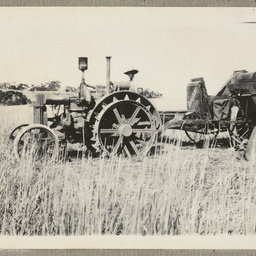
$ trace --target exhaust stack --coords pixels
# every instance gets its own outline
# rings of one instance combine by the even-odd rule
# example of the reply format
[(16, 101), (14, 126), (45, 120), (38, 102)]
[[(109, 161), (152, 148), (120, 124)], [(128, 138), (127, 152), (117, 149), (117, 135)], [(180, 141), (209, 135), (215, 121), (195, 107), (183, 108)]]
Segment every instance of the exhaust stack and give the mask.
[(110, 92), (110, 61), (111, 57), (109, 56), (107, 56), (106, 59), (106, 94), (109, 94)]

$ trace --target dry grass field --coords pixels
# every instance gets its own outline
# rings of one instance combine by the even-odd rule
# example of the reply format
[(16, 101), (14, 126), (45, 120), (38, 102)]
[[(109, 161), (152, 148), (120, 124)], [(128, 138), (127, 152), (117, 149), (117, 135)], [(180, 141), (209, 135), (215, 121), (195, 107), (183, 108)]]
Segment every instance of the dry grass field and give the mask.
[(248, 162), (236, 158), (232, 149), (218, 145), (202, 148), (197, 148), (191, 145), (181, 146), (184, 137), (181, 132), (171, 133), (172, 140), (168, 143), (159, 143), (151, 155), (140, 158), (126, 158), (118, 157), (97, 159), (89, 158), (74, 158), (72, 162), (64, 161), (52, 162), (47, 159), (39, 164), (34, 164), (33, 159), (19, 162), (14, 157), (8, 144), (8, 135), (12, 126), (22, 122), (32, 122), (32, 108), (23, 106), (0, 108), (0, 234), (5, 235), (86, 235), (105, 234), (128, 235), (132, 234), (141, 235), (182, 235), (199, 234), (203, 235), (234, 234), (247, 235), (256, 233), (256, 190), (255, 167), (253, 162)]

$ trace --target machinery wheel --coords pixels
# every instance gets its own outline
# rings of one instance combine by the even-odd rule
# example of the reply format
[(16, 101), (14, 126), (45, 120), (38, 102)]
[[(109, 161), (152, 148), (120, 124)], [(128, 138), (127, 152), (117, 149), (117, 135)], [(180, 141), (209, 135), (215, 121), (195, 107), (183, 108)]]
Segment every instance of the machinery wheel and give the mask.
[(205, 134), (203, 133), (189, 131), (185, 130), (185, 132), (187, 136), (190, 140), (192, 142), (196, 144), (197, 144), (201, 142), (205, 139)]
[(59, 145), (58, 138), (54, 132), (51, 129), (44, 125), (38, 124), (34, 124), (26, 127), (19, 132), (14, 141), (14, 154), (18, 160), (25, 158), (31, 158), (35, 161), (39, 161), (45, 158), (55, 158), (58, 154)]
[[(200, 125), (194, 124), (189, 125), (185, 123), (183, 130), (185, 131), (185, 133), (191, 142), (197, 144), (205, 140), (205, 125), (203, 124)], [(199, 114), (201, 113), (194, 112), (196, 113), (192, 113), (186, 116), (185, 116), (184, 120), (190, 120), (188, 121), (195, 120), (201, 120), (204, 118)]]
[(124, 154), (125, 156), (129, 156), (138, 155), (136, 156), (146, 155), (153, 145), (155, 141), (159, 126), (158, 119), (158, 115), (151, 103), (147, 100), (146, 105), (143, 104), (144, 97), (135, 93), (127, 92), (124, 94), (123, 92), (112, 95), (113, 99), (111, 103), (107, 105), (103, 101), (102, 109), (97, 117), (93, 127), (93, 134), (92, 141), (94, 142), (93, 146), (96, 151), (101, 151), (105, 154), (110, 155), (117, 155)]
[(232, 144), (235, 147), (239, 147), (239, 146), (244, 140), (248, 140), (253, 129), (249, 123), (250, 122), (247, 122), (245, 117), (241, 110), (237, 107), (233, 107), (231, 111), (231, 121), (235, 121), (235, 122), (230, 124), (229, 130)]
[(254, 161), (255, 163), (256, 155), (256, 126), (254, 127), (249, 139), (246, 143), (246, 146), (244, 148), (244, 154), (242, 154), (246, 160), (250, 161)]
[(18, 133), (25, 127), (29, 125), (30, 124), (25, 123), (23, 124), (21, 124), (15, 127), (10, 134), (9, 139), (10, 142), (13, 142), (15, 139)]

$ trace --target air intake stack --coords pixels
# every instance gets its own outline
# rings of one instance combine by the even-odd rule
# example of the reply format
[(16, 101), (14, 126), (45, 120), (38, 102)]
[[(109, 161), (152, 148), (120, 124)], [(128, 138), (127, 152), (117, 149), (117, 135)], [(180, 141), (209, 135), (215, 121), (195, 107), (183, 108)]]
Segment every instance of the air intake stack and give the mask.
[(84, 79), (84, 71), (88, 69), (88, 58), (86, 57), (79, 57), (78, 60), (78, 69), (82, 71), (82, 79)]

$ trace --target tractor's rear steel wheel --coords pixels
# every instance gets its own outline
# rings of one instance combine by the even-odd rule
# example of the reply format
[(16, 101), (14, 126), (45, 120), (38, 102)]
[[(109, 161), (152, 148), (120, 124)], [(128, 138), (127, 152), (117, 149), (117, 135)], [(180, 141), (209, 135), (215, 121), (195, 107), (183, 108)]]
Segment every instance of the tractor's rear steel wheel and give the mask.
[(38, 124), (34, 124), (26, 127), (19, 132), (14, 141), (14, 154), (18, 160), (26, 158), (29, 158), (36, 162), (45, 159), (51, 159), (55, 158), (58, 154), (59, 147), (59, 143), (57, 135), (48, 127), (44, 125)]
[(159, 126), (158, 123), (158, 117), (153, 114), (155, 110), (153, 106), (150, 103), (146, 106), (141, 103), (141, 95), (135, 94), (136, 98), (129, 98), (128, 93), (123, 98), (117, 97), (113, 97), (113, 102), (109, 104), (103, 104), (102, 110), (96, 118), (96, 122), (93, 126), (93, 135), (92, 140), (95, 144), (91, 145), (98, 151), (100, 151), (108, 155), (118, 155), (123, 154), (127, 156), (137, 155), (138, 156), (145, 155), (152, 147), (155, 141)]

